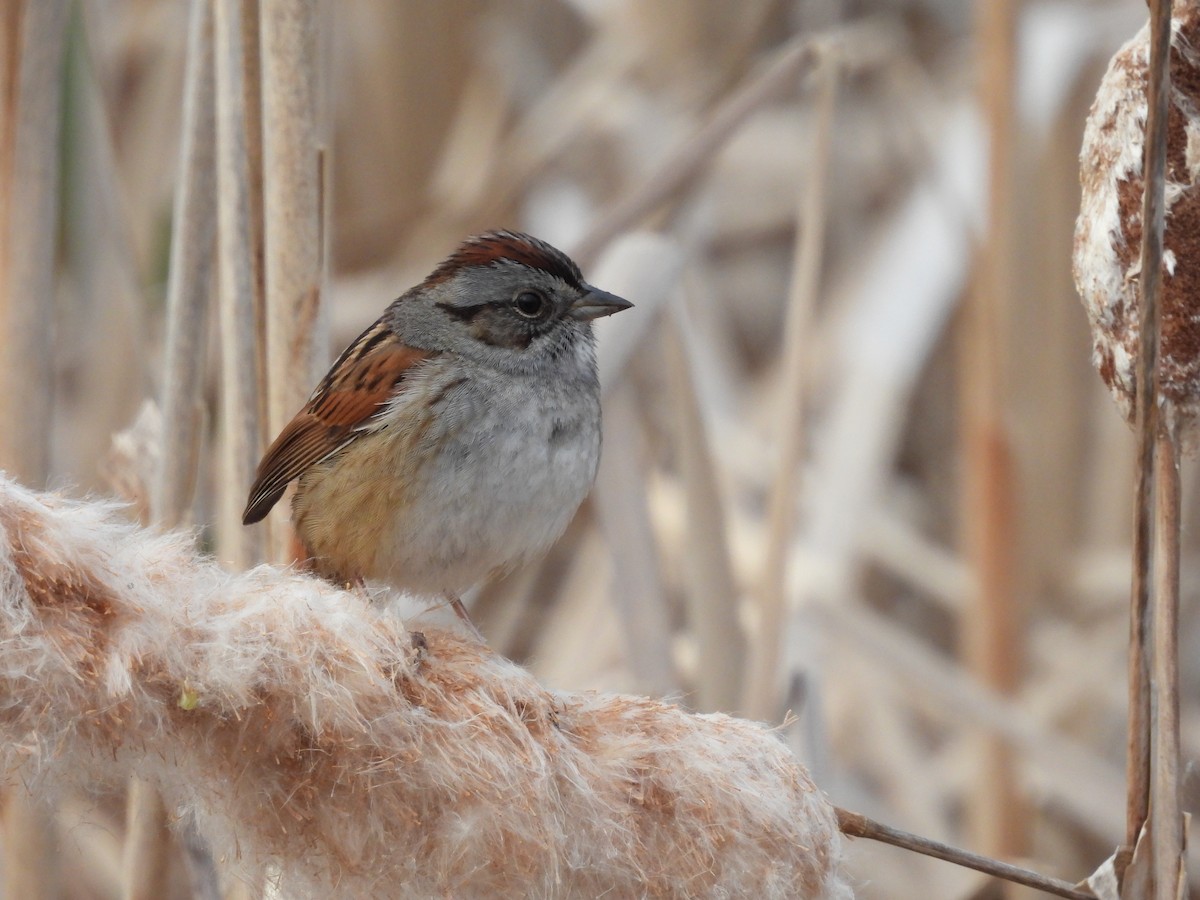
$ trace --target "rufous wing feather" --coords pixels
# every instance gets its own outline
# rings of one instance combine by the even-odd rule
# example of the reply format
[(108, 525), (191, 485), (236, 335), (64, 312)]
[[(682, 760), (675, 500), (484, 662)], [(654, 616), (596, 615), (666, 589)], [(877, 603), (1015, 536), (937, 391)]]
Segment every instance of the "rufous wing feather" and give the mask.
[(341, 450), (363, 433), (364, 427), (403, 386), (404, 381), (417, 365), (436, 354), (403, 345), (382, 319), (361, 334), (342, 354), (316, 389), (305, 406), (283, 429), (267, 450), (259, 464), (243, 517), (243, 524), (250, 525), (263, 519), (283, 494), (289, 482), (303, 474), (307, 469)]

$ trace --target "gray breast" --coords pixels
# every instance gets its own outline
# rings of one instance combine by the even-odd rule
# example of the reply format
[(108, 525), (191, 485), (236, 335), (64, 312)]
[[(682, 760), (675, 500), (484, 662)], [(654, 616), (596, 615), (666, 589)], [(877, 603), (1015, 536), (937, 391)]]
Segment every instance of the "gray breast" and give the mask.
[(463, 590), (496, 570), (509, 568), (544, 552), (562, 533), (592, 485), (599, 457), (600, 415), (597, 385), (588, 379), (570, 380), (498, 379), (489, 371), (470, 371), (437, 398), (441, 409), (432, 416), (420, 450), (436, 462), (420, 468), (413, 504), (396, 518), (392, 542), (395, 552), (395, 582), (416, 591)]

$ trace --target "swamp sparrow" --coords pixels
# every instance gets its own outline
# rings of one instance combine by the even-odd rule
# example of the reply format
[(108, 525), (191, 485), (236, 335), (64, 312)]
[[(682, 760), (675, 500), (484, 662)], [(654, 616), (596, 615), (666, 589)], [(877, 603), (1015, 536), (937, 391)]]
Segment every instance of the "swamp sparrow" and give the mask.
[(468, 239), (420, 284), (406, 292), (342, 353), (305, 405), (275, 439), (260, 462), (243, 517), (245, 525), (262, 520), (293, 480), (299, 480), (293, 503), (294, 526), (315, 572), (341, 583), (375, 578), (418, 595), (449, 595), (457, 613), (465, 617), (457, 592), (541, 554), (561, 535), (593, 483), (600, 453), (600, 404), (592, 320), (631, 307), (630, 302), (589, 286), (568, 256), (533, 236), (498, 230)]

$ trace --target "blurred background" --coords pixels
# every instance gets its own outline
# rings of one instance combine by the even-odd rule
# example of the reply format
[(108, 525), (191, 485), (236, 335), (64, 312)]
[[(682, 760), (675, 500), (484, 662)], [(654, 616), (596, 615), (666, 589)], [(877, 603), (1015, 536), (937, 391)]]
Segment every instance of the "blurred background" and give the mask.
[[(491, 227), (519, 227), (576, 254), (590, 281), (632, 299), (638, 309), (600, 324), (606, 454), (595, 493), (549, 558), (468, 598), (488, 641), (555, 688), (632, 691), (773, 723), (836, 803), (902, 828), (1018, 861), (1073, 881), (1089, 874), (1122, 839), (1133, 437), (1091, 368), (1088, 328), (1071, 279), (1082, 125), (1107, 60), (1145, 21), (1145, 4), (1131, 0), (999, 3), (944, 0), (355, 0), (323, 7), (316, 67), (325, 147), (327, 361), (469, 233)], [(51, 393), (34, 401), (50, 419), (49, 485), (108, 495), (110, 443), (161, 390), (172, 205), (178, 181), (189, 5), (178, 0), (79, 0), (66, 4), (49, 291), (33, 300), (52, 322)], [(118, 897), (124, 824), (121, 794), (65, 799), (54, 814), (66, 897)], [(860, 840), (848, 847), (846, 865), (862, 898), (1000, 897), (982, 876)], [(1200, 749), (1195, 525), (1200, 495), (1185, 470), (1182, 664), (1184, 757)], [(202, 449), (196, 521), (210, 543), (215, 473)], [(220, 423), (215, 363), (199, 384), (208, 436)], [(1193, 808), (1198, 785), (1189, 766), (1184, 808)]]

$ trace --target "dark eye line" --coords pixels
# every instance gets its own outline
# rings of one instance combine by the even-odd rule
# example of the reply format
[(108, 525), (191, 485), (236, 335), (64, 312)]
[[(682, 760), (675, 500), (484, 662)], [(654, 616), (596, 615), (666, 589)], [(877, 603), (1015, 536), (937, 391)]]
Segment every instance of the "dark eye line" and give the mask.
[(464, 322), (470, 322), (485, 310), (495, 308), (501, 304), (490, 302), (460, 306), (448, 303), (440, 302), (435, 305), (447, 314)]
[[(482, 303), (466, 305), (457, 305), (441, 302), (435, 304), (436, 307), (452, 317), (466, 323), (473, 322), (479, 315), (488, 310), (511, 309), (516, 301), (515, 296), (511, 301), (490, 301)], [(523, 316), (522, 319), (530, 326), (537, 324), (540, 316)], [(542, 302), (549, 308), (549, 302), (543, 295), (539, 294), (542, 298)], [(520, 293), (533, 293), (530, 291), (523, 291)]]

